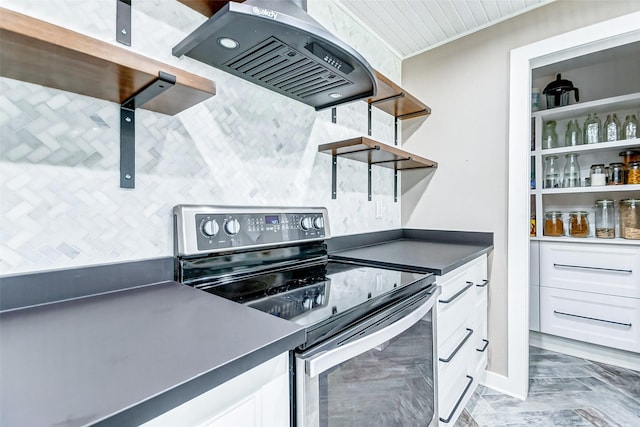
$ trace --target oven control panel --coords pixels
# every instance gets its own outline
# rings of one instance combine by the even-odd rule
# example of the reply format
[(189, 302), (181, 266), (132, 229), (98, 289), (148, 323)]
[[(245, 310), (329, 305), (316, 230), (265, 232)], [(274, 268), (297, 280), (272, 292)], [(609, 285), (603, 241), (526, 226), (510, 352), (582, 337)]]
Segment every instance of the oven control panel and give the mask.
[(245, 249), (316, 240), (323, 240), (329, 237), (326, 208), (236, 208), (181, 205), (174, 208), (176, 248), (178, 255), (187, 255)]

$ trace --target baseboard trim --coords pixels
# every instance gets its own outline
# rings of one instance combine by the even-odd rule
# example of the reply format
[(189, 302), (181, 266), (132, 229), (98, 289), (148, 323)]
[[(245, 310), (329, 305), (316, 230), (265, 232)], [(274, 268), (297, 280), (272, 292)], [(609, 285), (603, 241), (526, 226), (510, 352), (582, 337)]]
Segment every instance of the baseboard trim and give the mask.
[(537, 347), (566, 354), (573, 356), (634, 370), (640, 371), (640, 354), (628, 351), (621, 350), (584, 342), (542, 333), (530, 331), (530, 344)]
[(486, 376), (484, 377), (484, 381), (479, 382), (484, 386), (499, 392), (522, 400), (526, 400), (526, 395), (522, 395), (513, 391), (513, 381), (507, 377), (490, 371), (486, 371)]

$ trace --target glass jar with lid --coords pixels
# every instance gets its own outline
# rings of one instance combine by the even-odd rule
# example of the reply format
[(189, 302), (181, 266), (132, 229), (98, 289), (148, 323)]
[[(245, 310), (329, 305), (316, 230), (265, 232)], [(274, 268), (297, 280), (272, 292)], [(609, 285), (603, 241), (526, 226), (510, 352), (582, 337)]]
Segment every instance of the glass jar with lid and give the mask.
[(558, 162), (558, 156), (554, 155), (544, 157), (544, 177), (543, 188), (556, 188), (561, 187), (560, 174), (560, 168)]
[(626, 174), (627, 178), (626, 182), (628, 183), (626, 184), (640, 184), (640, 161), (634, 161), (629, 163), (629, 166)]
[(552, 120), (545, 123), (542, 136), (542, 149), (549, 149), (558, 147), (558, 137), (555, 128), (557, 123)]
[(569, 235), (573, 237), (588, 237), (589, 233), (589, 229), (588, 214), (586, 211), (571, 211), (569, 218)]
[(578, 160), (579, 154), (575, 153), (569, 153), (565, 155), (566, 163), (564, 168), (563, 187), (567, 188), (574, 187), (581, 187), (580, 166)]
[(614, 200), (596, 200), (594, 207), (595, 215), (595, 234), (596, 238), (615, 238), (615, 204)]
[(602, 186), (606, 185), (607, 178), (604, 164), (596, 164), (591, 166), (590, 171), (590, 186)]
[(624, 163), (616, 162), (609, 165), (608, 185), (621, 185), (625, 183), (625, 168)]
[(629, 239), (640, 240), (640, 199), (625, 199), (620, 202), (620, 234), (622, 238)]
[(628, 167), (629, 163), (633, 161), (639, 161), (640, 159), (640, 149), (629, 149), (619, 153), (619, 156), (622, 157), (622, 162), (624, 163), (625, 167)]
[(544, 227), (543, 234), (546, 236), (563, 236), (564, 232), (564, 227), (562, 215), (562, 212), (558, 211), (545, 211)]

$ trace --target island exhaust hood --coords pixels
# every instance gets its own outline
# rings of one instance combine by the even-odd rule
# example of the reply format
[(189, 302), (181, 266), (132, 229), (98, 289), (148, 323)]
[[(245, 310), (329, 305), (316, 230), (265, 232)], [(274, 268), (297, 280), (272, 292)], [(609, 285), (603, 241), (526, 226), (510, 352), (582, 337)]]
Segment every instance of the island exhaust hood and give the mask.
[(230, 1), (198, 28), (173, 48), (173, 56), (185, 55), (296, 100), (312, 106), (319, 110), (376, 95), (376, 81), (374, 70), (360, 54), (330, 33), (293, 2), (288, 0), (248, 0), (243, 3)]

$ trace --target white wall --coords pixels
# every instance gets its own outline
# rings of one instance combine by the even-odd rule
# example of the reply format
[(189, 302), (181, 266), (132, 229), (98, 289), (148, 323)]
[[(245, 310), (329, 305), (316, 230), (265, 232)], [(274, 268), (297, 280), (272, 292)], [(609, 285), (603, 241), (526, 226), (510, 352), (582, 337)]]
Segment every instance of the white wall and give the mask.
[(639, 1), (565, 1), (561, 0), (404, 61), (402, 86), (429, 105), (434, 111), (427, 121), (412, 132), (404, 144), (404, 148), (417, 151), (439, 162), (439, 168), (433, 176), (421, 181), (403, 179), (402, 212), (402, 226), (414, 227), (488, 231), (494, 232), (495, 251), (490, 259), (489, 338), (491, 345), (489, 369), (498, 374), (507, 376), (507, 285), (506, 280), (508, 255), (507, 240), (508, 164), (509, 50), (555, 35), (640, 9)]
[[(137, 0), (132, 5), (132, 46), (128, 48), (115, 42), (115, 0), (2, 1), (3, 6), (138, 52), (214, 80), (217, 85), (217, 95), (173, 117), (139, 109), (136, 113), (136, 189), (119, 189), (119, 104), (0, 77), (0, 275), (168, 256), (172, 256), (171, 208), (177, 204), (327, 206), (332, 233), (339, 235), (400, 227), (400, 203), (393, 202), (393, 172), (385, 168), (373, 168), (373, 202), (367, 201), (367, 165), (342, 158), (338, 163), (338, 199), (331, 200), (331, 156), (316, 152), (319, 144), (367, 134), (366, 102), (357, 102), (338, 108), (338, 124), (332, 124), (329, 110), (321, 112), (188, 58), (173, 58), (170, 49), (207, 18), (175, 0)], [(393, 143), (393, 118), (375, 110), (373, 136), (382, 142)], [(369, 59), (376, 69), (389, 59), (382, 53)], [(376, 200), (382, 206), (382, 218), (376, 218)], [(334, 26), (345, 26), (333, 12)]]

